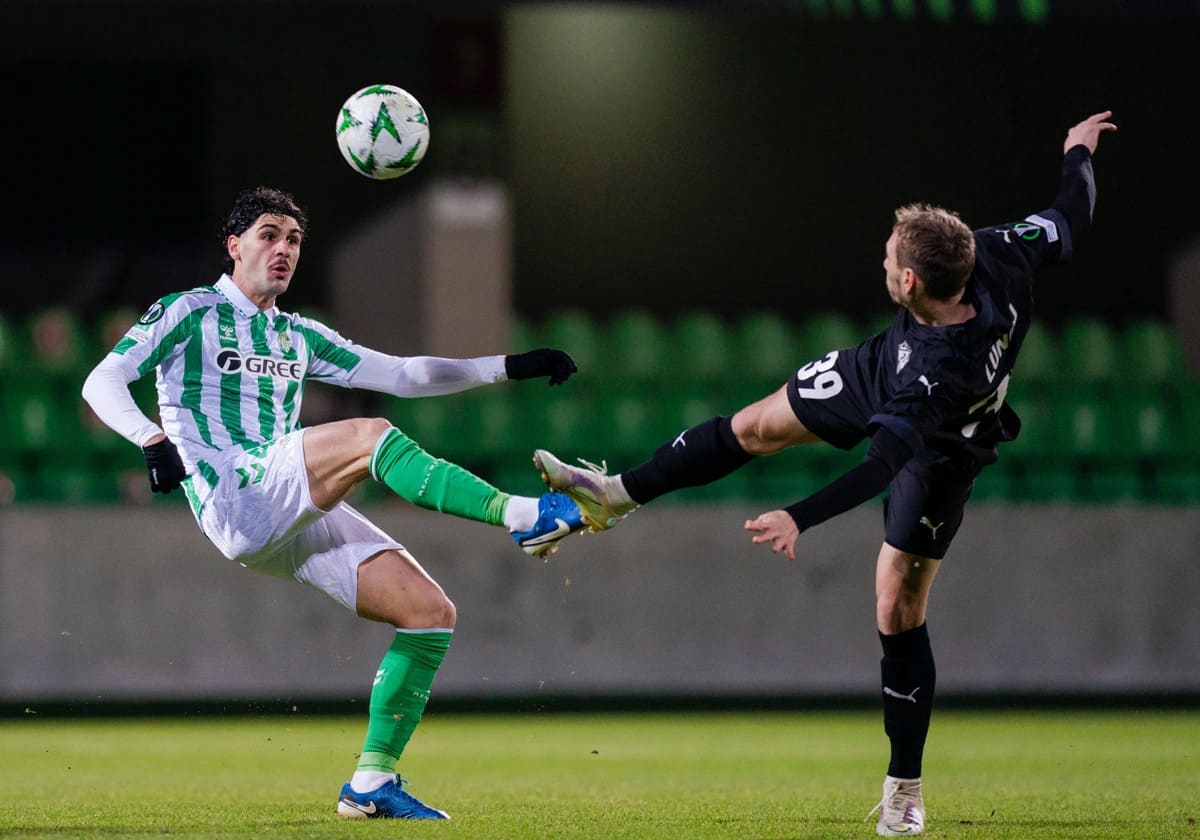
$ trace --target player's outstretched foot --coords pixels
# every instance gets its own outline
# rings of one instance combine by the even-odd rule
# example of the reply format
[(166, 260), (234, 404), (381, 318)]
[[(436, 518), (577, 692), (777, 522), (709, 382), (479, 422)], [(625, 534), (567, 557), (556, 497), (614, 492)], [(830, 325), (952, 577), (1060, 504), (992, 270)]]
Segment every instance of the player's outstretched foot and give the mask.
[(539, 449), (534, 452), (533, 460), (540, 472), (543, 480), (551, 489), (563, 492), (577, 503), (589, 531), (596, 532), (610, 528), (636, 508), (637, 504), (630, 500), (622, 485), (618, 476), (608, 476), (606, 466), (599, 466), (581, 460), (585, 467), (577, 467), (564, 463), (546, 450)]
[(527, 553), (537, 557), (547, 556), (557, 551), (559, 542), (568, 535), (583, 528), (584, 524), (579, 506), (567, 495), (557, 492), (546, 492), (539, 499), (537, 520), (531, 530), (512, 533), (513, 540)]
[(432, 820), (446, 820), (451, 819), (446, 812), (430, 807), (402, 789), (403, 780), (397, 775), (394, 779), (371, 791), (364, 793), (355, 793), (348, 782), (342, 787), (337, 806), (337, 814), (344, 818), (427, 819)]
[(881, 801), (868, 815), (867, 820), (879, 810), (880, 814), (876, 827), (876, 833), (880, 836), (912, 836), (924, 834), (925, 813), (920, 779), (902, 779), (886, 776), (883, 785), (883, 795)]

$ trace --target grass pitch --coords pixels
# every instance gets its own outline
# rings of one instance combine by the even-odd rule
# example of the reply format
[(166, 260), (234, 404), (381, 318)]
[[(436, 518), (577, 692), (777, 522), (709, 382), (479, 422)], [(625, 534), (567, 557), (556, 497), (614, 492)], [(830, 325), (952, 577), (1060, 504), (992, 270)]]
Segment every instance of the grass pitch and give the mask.
[[(340, 820), (333, 814), (337, 791), (352, 769), (364, 726), (360, 718), (290, 716), (234, 719), (52, 720), (36, 715), (0, 722), (0, 836), (26, 838), (110, 837), (501, 838), (623, 838), (675, 840), (874, 837), (873, 823), (862, 820), (877, 799), (886, 761), (886, 743), (878, 714), (858, 712), (619, 715), (531, 714), (520, 716), (427, 715), (400, 767), (415, 794), (453, 814), (449, 824)], [(1200, 838), (1200, 715), (1195, 712), (1013, 713), (936, 713), (924, 767), (929, 838)]]

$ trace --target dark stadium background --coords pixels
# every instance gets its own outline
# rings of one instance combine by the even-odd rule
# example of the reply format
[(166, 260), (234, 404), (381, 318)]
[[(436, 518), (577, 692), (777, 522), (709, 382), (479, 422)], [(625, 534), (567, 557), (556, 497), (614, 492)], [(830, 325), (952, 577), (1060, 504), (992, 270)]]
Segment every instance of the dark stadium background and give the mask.
[[(120, 272), (139, 250), (167, 247), (204, 254), (235, 191), (262, 181), (286, 186), (310, 206), (315, 230), (291, 305), (328, 302), (321, 263), (331, 243), (381, 205), (439, 178), (497, 176), (510, 186), (515, 213), (515, 310), (532, 317), (563, 307), (601, 308), (637, 303), (666, 314), (688, 303), (729, 312), (766, 304), (783, 310), (836, 307), (863, 314), (880, 309), (879, 264), (892, 206), (915, 199), (945, 203), (978, 225), (1026, 214), (1052, 197), (1061, 134), (1080, 115), (1111, 107), (1122, 129), (1099, 160), (1103, 238), (1121, 247), (1081, 248), (1078, 266), (1089, 282), (1042, 286), (1042, 316), (1053, 321), (1081, 311), (1116, 320), (1167, 314), (1164, 277), (1169, 256), (1199, 234), (1193, 204), (1200, 182), (1187, 153), (1196, 129), (1194, 51), (1198, 30), (1194, 4), (977, 1), (565, 4), (321, 2), (275, 3), (9, 0), (0, 11), (0, 106), (6, 116), (0, 184), (6, 199), (0, 258), (15, 268), (22, 253), (70, 253), (31, 284), (9, 278), (5, 306), (22, 312), (53, 301), (77, 307), (149, 303), (157, 292)], [(412, 180), (371, 184), (342, 167), (332, 140), (333, 115), (344, 96), (371, 80), (391, 81), (416, 92), (434, 121), (432, 152)], [(581, 45), (568, 56), (555, 43)]]

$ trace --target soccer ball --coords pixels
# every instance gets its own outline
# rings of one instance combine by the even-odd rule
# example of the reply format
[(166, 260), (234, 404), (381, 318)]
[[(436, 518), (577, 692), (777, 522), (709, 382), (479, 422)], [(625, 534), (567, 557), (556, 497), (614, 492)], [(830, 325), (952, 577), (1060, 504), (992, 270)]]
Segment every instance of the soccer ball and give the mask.
[(419, 164), (429, 147), (429, 128), (425, 111), (414, 97), (402, 89), (392, 85), (378, 84), (363, 88), (348, 98), (339, 111), (336, 124), (336, 138), (343, 157), (354, 170), (367, 177), (378, 180), (391, 179), (406, 174)]

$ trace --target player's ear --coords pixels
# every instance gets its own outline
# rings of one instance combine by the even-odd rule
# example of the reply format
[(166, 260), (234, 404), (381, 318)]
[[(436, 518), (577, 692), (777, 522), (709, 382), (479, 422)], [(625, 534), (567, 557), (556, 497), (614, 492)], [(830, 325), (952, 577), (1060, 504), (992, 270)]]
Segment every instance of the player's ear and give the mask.
[(911, 267), (907, 267), (902, 270), (901, 286), (906, 294), (911, 295), (917, 284), (919, 277)]
[(240, 251), (240, 238), (234, 234), (230, 234), (227, 238), (226, 242), (227, 250), (229, 257), (235, 262), (239, 261)]

